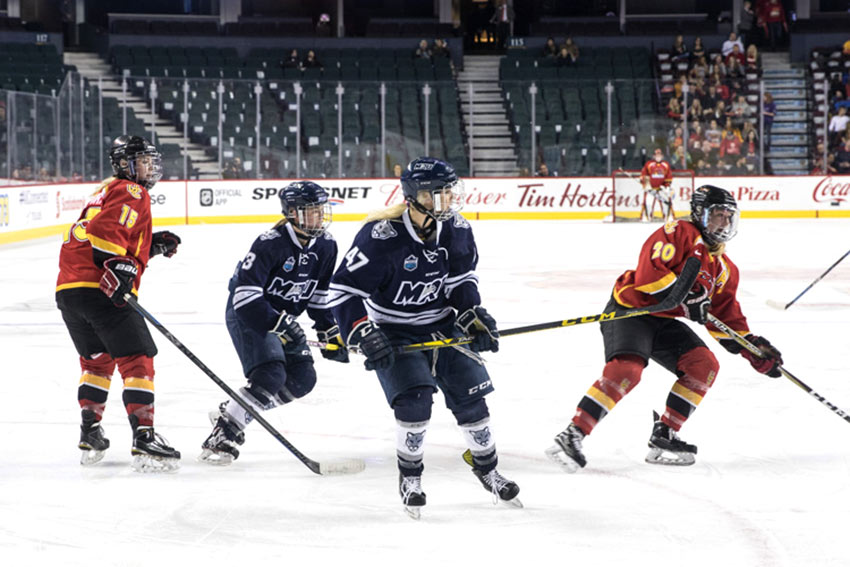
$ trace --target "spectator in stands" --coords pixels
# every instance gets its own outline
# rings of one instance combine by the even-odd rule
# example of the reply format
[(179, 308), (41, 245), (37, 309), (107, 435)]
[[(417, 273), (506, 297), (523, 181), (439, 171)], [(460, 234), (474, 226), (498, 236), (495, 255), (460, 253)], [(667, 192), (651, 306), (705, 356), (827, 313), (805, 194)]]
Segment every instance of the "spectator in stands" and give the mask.
[(575, 42), (572, 37), (567, 37), (562, 47), (566, 47), (572, 63), (574, 63), (578, 60), (579, 56), (579, 47)]
[(745, 52), (743, 44), (735, 32), (731, 32), (728, 39), (723, 42), (721, 49), (721, 53), (724, 59), (733, 51), (733, 47), (737, 45), (741, 53)]
[(726, 85), (724, 81), (720, 80), (715, 76), (713, 79), (720, 101), (725, 103), (731, 99), (731, 92), (730, 88)]
[(778, 0), (769, 0), (763, 9), (763, 18), (765, 32), (770, 42), (771, 51), (775, 51), (778, 44), (783, 40), (784, 36), (789, 31), (783, 6)]
[(747, 134), (744, 142), (741, 147), (741, 155), (745, 157), (747, 161), (749, 171), (753, 171), (758, 164), (758, 154), (759, 150), (756, 130), (750, 129)]
[(298, 53), (298, 49), (292, 49), (289, 58), (282, 62), (283, 67), (290, 68), (295, 68), (302, 69), (302, 63)]
[[(727, 82), (730, 82), (734, 80), (743, 78), (745, 74), (744, 66), (734, 52), (727, 59), (726, 66), (727, 64)], [(737, 45), (734, 49), (737, 50)], [(743, 54), (741, 54), (742, 58)]]
[(722, 133), (720, 128), (716, 119), (711, 119), (708, 127), (705, 132), (705, 139), (710, 145), (712, 149), (719, 149), (722, 139)]
[(401, 165), (397, 163), (393, 167), (393, 178), (400, 178), (403, 172), (403, 169)]
[(568, 49), (562, 46), (556, 58), (556, 65), (559, 67), (564, 67), (573, 65), (573, 60), (569, 53)]
[(542, 53), (542, 57), (556, 57), (560, 51), (553, 37), (549, 37), (546, 42), (543, 48)]
[(751, 71), (760, 69), (761, 65), (761, 57), (755, 44), (750, 44), (747, 48), (745, 56), (745, 67), (747, 71)]
[(694, 148), (700, 147), (705, 137), (705, 131), (701, 123), (697, 120), (693, 120), (689, 132), (688, 146), (693, 153)]
[(695, 97), (692, 101), (688, 110), (688, 120), (694, 122), (698, 125), (703, 118), (703, 112), (704, 110), (700, 101), (700, 99)]
[(323, 68), (320, 62), (316, 56), (315, 51), (309, 50), (306, 57), (303, 62), (302, 65), (303, 68)]
[(735, 159), (741, 155), (741, 150), (742, 142), (734, 130), (725, 130), (719, 150), (718, 155), (724, 158), (730, 156)]
[(746, 57), (743, 48), (736, 43), (733, 47), (730, 53), (725, 57), (725, 61), (727, 68), (727, 75), (729, 72), (730, 65), (733, 59), (737, 60), (737, 63), (743, 68), (746, 62)]
[(697, 78), (705, 79), (709, 74), (709, 66), (705, 57), (706, 56), (699, 56), (694, 62), (692, 70)]
[(551, 176), (547, 165), (543, 162), (541, 162), (541, 163), (536, 174), (537, 177), (547, 177)]
[(743, 142), (743, 137), (740, 129), (735, 125), (731, 116), (727, 116), (724, 122), (724, 126), (723, 130), (721, 134), (722, 138), (726, 138), (728, 132), (732, 132), (738, 140), (739, 142)]
[(513, 8), (508, 5), (507, 0), (496, 0), (496, 4), (494, 12), (489, 22), (494, 25), (496, 42), (498, 48), (505, 48), (510, 34), (510, 24), (515, 20), (515, 14)]
[(755, 13), (752, 6), (752, 2), (748, 0), (743, 2), (738, 29), (738, 35), (742, 42), (753, 43), (752, 32), (755, 19)]
[(330, 15), (326, 13), (322, 13), (319, 17), (315, 27), (317, 37), (331, 37)]
[(671, 49), (671, 59), (675, 62), (689, 59), (690, 53), (687, 46), (684, 41), (682, 34), (676, 36), (675, 40)]
[(847, 140), (839, 149), (836, 153), (835, 158), (835, 166), (838, 174), (850, 174), (850, 140)]
[(718, 124), (725, 123), (726, 115), (726, 111), (725, 102), (719, 99), (714, 108), (706, 115), (708, 120), (715, 120)]
[(414, 58), (429, 59), (432, 57), (432, 52), (428, 45), (427, 40), (423, 39), (419, 42), (418, 48), (414, 51)]
[(708, 115), (712, 112), (717, 103), (721, 98), (717, 91), (716, 83), (710, 83), (707, 91), (701, 98), (701, 104), (704, 109), (703, 113), (704, 115), (704, 119), (708, 119)]
[(681, 144), (676, 146), (675, 146), (670, 159), (670, 164), (673, 169), (692, 169), (693, 167), (692, 159), (690, 155)]
[(744, 156), (738, 156), (737, 160), (732, 163), (732, 166), (729, 172), (732, 175), (742, 176), (747, 175), (751, 172), (750, 166), (746, 157)]
[(758, 139), (758, 133), (755, 128), (754, 122), (750, 120), (744, 122), (741, 131), (742, 137), (745, 141), (748, 140), (750, 133), (752, 133), (756, 142)]
[(777, 108), (772, 96), (771, 93), (765, 93), (762, 110), (764, 129), (764, 142), (765, 150), (769, 150), (771, 143), (771, 134), (772, 126), (776, 116)]
[(667, 143), (667, 153), (672, 155), (675, 152), (675, 148), (684, 144), (684, 136), (683, 127), (678, 126), (670, 130), (668, 134)]
[(450, 58), (450, 50), (446, 41), (438, 38), (433, 41), (432, 53), (432, 57), (435, 59), (442, 57)]
[(691, 61), (697, 61), (701, 58), (704, 58), (706, 55), (706, 51), (703, 45), (701, 37), (697, 36), (694, 41), (694, 45), (691, 51)]
[(725, 78), (727, 70), (725, 65), (723, 61), (723, 56), (716, 54), (712, 57), (712, 61), (709, 70), (709, 75), (717, 80), (721, 81)]
[(681, 105), (676, 97), (672, 97), (669, 101), (667, 107), (667, 117), (676, 120), (681, 120), (682, 116), (682, 112)]
[(242, 174), (242, 163), (240, 157), (236, 156), (226, 164), (222, 172), (222, 177), (225, 179), (237, 179), (241, 178)]
[(847, 115), (847, 107), (842, 106), (838, 108), (837, 114), (833, 115), (829, 123), (828, 129), (831, 147), (840, 143), (841, 137), (847, 129), (848, 123), (850, 123), (850, 116)]
[(529, 168), (527, 167), (521, 167), (519, 173), (519, 177), (525, 178), (530, 177), (531, 177)]
[(750, 112), (750, 108), (744, 95), (738, 95), (731, 107), (731, 111), (734, 121), (739, 128), (742, 127)]
[(716, 165), (714, 169), (714, 174), (717, 175), (724, 176), (731, 175), (731, 164), (726, 158), (720, 157), (717, 160)]
[(52, 181), (52, 177), (46, 168), (42, 167), (39, 171), (37, 178), (38, 181), (43, 182), (48, 182)]

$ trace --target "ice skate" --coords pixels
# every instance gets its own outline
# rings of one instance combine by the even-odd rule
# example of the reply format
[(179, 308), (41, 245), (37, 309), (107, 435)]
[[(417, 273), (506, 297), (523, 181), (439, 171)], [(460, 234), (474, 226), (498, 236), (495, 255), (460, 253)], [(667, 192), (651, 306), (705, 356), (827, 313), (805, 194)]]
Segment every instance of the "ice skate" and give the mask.
[(645, 460), (647, 463), (678, 466), (688, 466), (694, 464), (697, 447), (681, 440), (675, 431), (661, 421), (657, 413), (653, 412), (655, 421), (650, 439), (648, 443), (650, 450)]
[(141, 426), (134, 429), (134, 438), (131, 453), (134, 457), (132, 467), (137, 472), (169, 472), (176, 471), (179, 467), (180, 452), (169, 446), (167, 441), (160, 435), (154, 432), (153, 426)]
[(517, 497), (520, 491), (519, 487), (516, 483), (505, 478), (495, 469), (485, 473), (477, 469), (473, 469), (473, 473), (487, 491), (492, 493), (494, 505), (501, 501), (507, 505), (519, 508), (523, 507), (522, 503)]
[(406, 476), (399, 474), (399, 492), (401, 496), (405, 511), (411, 519), (419, 520), (421, 516), (421, 509), (426, 503), (426, 494), (422, 491), (421, 480), (421, 476)]
[(202, 451), (197, 460), (210, 464), (223, 466), (230, 465), (240, 455), (237, 445), (243, 445), (246, 436), (220, 412), (211, 412), (210, 417), (216, 416), (213, 430), (206, 440), (202, 444)]
[(585, 435), (581, 429), (572, 422), (566, 429), (555, 437), (555, 444), (544, 452), (549, 458), (561, 466), (566, 472), (571, 474), (586, 466), (586, 459), (582, 451), (582, 441)]
[(81, 456), (80, 463), (85, 466), (92, 465), (102, 460), (110, 444), (109, 440), (105, 438), (103, 429), (100, 422), (95, 421), (95, 414), (90, 410), (82, 410), (82, 419), (80, 440), (78, 445), (81, 450)]

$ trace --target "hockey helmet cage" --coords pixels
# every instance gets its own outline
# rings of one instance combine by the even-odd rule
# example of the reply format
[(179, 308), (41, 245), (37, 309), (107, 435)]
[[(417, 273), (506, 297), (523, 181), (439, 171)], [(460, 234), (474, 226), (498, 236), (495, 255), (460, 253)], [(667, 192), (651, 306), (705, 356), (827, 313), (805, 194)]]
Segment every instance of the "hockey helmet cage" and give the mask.
[(332, 214), (328, 191), (316, 183), (309, 181), (298, 181), (290, 184), (280, 193), (282, 212), (289, 222), (298, 230), (311, 238), (315, 238), (324, 234), (332, 221)]
[(708, 246), (727, 242), (733, 238), (737, 232), (739, 217), (739, 212), (735, 198), (730, 192), (717, 186), (703, 185), (696, 189), (691, 198), (691, 220), (699, 229)]
[(462, 209), (464, 202), (464, 187), (463, 182), (457, 175), (452, 165), (439, 159), (428, 157), (420, 157), (410, 162), (402, 174), (400, 180), (404, 197), (407, 202), (417, 210), (439, 221), (447, 220)]

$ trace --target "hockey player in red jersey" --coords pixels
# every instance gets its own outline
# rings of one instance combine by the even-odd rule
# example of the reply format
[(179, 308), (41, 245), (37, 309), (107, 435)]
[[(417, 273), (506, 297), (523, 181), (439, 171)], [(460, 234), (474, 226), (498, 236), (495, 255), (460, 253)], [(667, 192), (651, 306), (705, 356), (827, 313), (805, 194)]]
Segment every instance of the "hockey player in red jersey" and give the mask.
[(113, 372), (116, 365), (124, 383), (123, 400), (133, 432), (133, 469), (142, 472), (177, 469), (180, 454), (153, 430), (154, 407), (153, 358), (157, 350), (142, 316), (126, 305), (125, 294), (137, 292), (142, 275), (151, 257), (158, 254), (173, 256), (181, 239), (169, 231), (152, 232), (151, 201), (148, 191), (161, 177), (161, 155), (150, 142), (138, 136), (121, 136), (115, 140), (109, 154), (115, 176), (104, 181), (85, 206), (78, 220), (66, 232), (60, 254), (56, 296), (57, 304), (79, 355), (82, 373), (77, 393), (83, 419), (79, 447), (82, 451), (81, 464), (88, 465), (100, 461), (110, 444), (100, 425)]
[[(781, 353), (762, 337), (751, 334), (736, 297), (739, 277), (738, 267), (725, 255), (725, 244), (736, 234), (739, 214), (734, 197), (726, 190), (713, 186), (701, 186), (692, 195), (690, 221), (673, 221), (653, 232), (643, 245), (636, 269), (627, 271), (618, 278), (605, 311), (638, 308), (656, 304), (669, 292), (688, 258), (695, 257), (701, 261), (700, 272), (693, 287), (683, 303), (674, 310), (655, 314), (606, 322), (601, 325), (606, 361), (601, 377), (590, 388), (581, 400), (569, 426), (555, 437), (555, 445), (546, 452), (570, 473), (586, 465), (581, 442), (625, 395), (639, 383), (643, 369), (651, 358), (676, 376), (662, 416), (656, 416), (649, 442), (650, 451), (645, 461), (655, 464), (691, 465), (695, 461), (696, 447), (679, 439), (677, 433), (699, 404), (714, 382), (719, 368), (716, 358), (692, 329), (676, 318), (683, 317), (707, 326), (709, 331), (729, 352), (740, 353), (758, 371), (772, 377), (780, 377)], [(766, 354), (765, 359), (754, 356), (706, 321), (709, 312), (755, 344)]]
[[(640, 181), (645, 193), (645, 197), (641, 217), (651, 221), (656, 201), (660, 203), (665, 220), (673, 220), (672, 201), (672, 169), (670, 165), (664, 158), (661, 148), (655, 148), (653, 159), (646, 162), (641, 171)], [(648, 203), (650, 197), (653, 201), (650, 207)]]

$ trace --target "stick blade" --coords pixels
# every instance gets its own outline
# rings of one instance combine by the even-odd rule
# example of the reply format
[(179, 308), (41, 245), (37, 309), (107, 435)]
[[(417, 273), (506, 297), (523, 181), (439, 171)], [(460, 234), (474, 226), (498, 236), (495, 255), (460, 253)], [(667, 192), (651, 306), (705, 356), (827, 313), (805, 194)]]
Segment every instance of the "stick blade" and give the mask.
[(770, 299), (768, 299), (767, 301), (766, 299), (766, 304), (771, 307), (778, 310), (783, 311), (787, 309), (787, 304), (782, 303), (778, 301)]
[(354, 474), (362, 472), (365, 468), (365, 461), (358, 459), (346, 459), (338, 461), (319, 463), (319, 474), (331, 476)]

